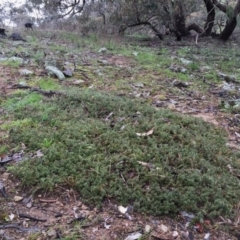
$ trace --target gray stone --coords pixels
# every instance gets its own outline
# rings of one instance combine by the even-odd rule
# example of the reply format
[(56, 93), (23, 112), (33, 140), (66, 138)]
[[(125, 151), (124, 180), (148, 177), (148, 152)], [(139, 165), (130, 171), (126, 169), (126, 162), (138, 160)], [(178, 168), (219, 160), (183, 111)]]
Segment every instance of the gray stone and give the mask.
[(72, 70), (68, 68), (67, 70), (66, 68), (63, 72), (66, 77), (72, 77), (73, 75), (73, 71)]
[(227, 82), (231, 82), (236, 83), (237, 81), (236, 77), (232, 75), (228, 75), (221, 72), (219, 72), (218, 75), (221, 79), (222, 78)]
[(192, 61), (182, 58), (179, 58), (179, 59), (183, 64), (188, 65), (192, 63)]
[(56, 231), (57, 230), (51, 229), (47, 232), (48, 237), (54, 237), (55, 238), (57, 234)]
[(97, 51), (100, 53), (106, 52), (107, 50), (108, 49), (104, 47), (102, 48), (101, 48)]
[(22, 64), (24, 63), (24, 61), (22, 58), (16, 57), (12, 56), (14, 57), (11, 57), (7, 60), (14, 61), (18, 62)]
[(25, 76), (33, 75), (34, 73), (34, 72), (27, 69), (20, 69), (19, 71), (20, 75)]
[(62, 71), (61, 71), (57, 68), (53, 66), (45, 66), (45, 68), (48, 73), (48, 74), (57, 76), (58, 79), (61, 80), (65, 79), (65, 77)]

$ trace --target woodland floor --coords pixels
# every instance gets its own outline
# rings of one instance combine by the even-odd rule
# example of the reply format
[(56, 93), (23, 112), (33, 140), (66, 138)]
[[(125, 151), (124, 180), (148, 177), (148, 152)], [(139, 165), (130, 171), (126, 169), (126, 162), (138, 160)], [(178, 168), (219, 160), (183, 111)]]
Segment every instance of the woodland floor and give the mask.
[[(7, 171), (7, 166), (3, 163), (0, 167), (0, 179), (4, 183), (8, 199), (3, 198), (0, 194), (0, 239), (86, 239), (91, 240), (130, 239), (140, 239), (132, 237), (126, 238), (133, 233), (139, 233), (143, 234), (141, 239), (161, 239), (169, 240), (176, 239), (209, 239), (213, 240), (240, 239), (239, 219), (217, 219), (213, 221), (207, 219), (201, 223), (197, 222), (187, 229), (189, 219), (181, 213), (177, 218), (165, 217), (157, 217), (142, 215), (133, 211), (128, 214), (120, 214), (116, 202), (106, 201), (101, 209), (93, 208), (81, 202), (81, 198), (75, 190), (60, 186), (52, 192), (48, 191), (36, 190), (32, 199), (32, 189), (21, 189), (20, 181)], [(112, 52), (106, 53), (95, 51), (86, 47), (82, 55), (86, 65), (91, 64), (89, 59), (93, 59), (97, 67), (101, 65), (101, 74), (103, 74), (101, 82), (94, 81), (88, 77), (88, 73), (80, 69), (76, 70), (74, 78), (60, 84), (66, 87), (78, 84), (77, 79), (83, 79), (84, 83), (79, 87), (93, 87), (102, 92), (107, 91), (119, 95), (129, 96), (133, 98), (142, 98), (155, 107), (167, 108), (180, 113), (200, 118), (225, 130), (228, 134), (228, 144), (235, 152), (240, 149), (240, 140), (239, 117), (237, 113), (227, 110), (223, 112), (220, 106), (222, 101), (226, 101), (220, 95), (222, 83), (202, 78), (202, 84), (193, 82), (195, 78), (201, 79), (203, 73), (200, 69), (194, 72), (192, 78), (193, 80), (189, 87), (175, 87), (172, 82), (179, 77), (175, 76), (169, 77), (159, 76), (158, 72), (143, 66), (136, 62), (133, 55), (129, 56)], [(211, 51), (215, 54), (220, 49), (239, 48), (240, 42), (232, 41), (225, 44), (208, 40), (200, 41), (196, 47), (194, 38), (179, 43), (175, 42), (142, 41), (135, 39), (127, 43), (131, 45), (138, 44), (137, 53), (142, 47), (157, 50), (160, 54), (164, 54), (160, 49), (165, 49), (173, 58), (177, 57), (177, 52), (191, 48), (185, 58), (195, 55), (201, 57), (201, 50)], [(17, 90), (11, 87), (24, 78), (19, 72), (22, 67), (17, 67), (6, 65), (0, 65), (0, 91), (2, 102)], [(134, 82), (133, 75), (128, 69), (136, 68), (140, 71), (142, 76), (150, 74), (153, 80), (149, 82), (143, 81), (139, 75), (139, 80)], [(26, 67), (35, 72), (35, 76), (40, 77), (44, 74), (41, 68), (41, 57), (38, 66), (30, 65)], [(60, 38), (53, 37), (47, 46), (66, 45)], [(43, 51), (49, 56), (59, 49), (46, 49)], [(108, 69), (111, 65), (111, 76), (102, 69), (106, 65)], [(44, 46), (31, 46), (33, 51), (39, 51)], [(6, 114), (4, 108), (0, 108), (0, 116)], [(0, 130), (0, 136), (3, 138), (7, 132)], [(151, 88), (156, 82), (160, 84), (159, 88)], [(121, 79), (127, 79), (129, 84), (121, 83)], [(7, 123), (2, 117), (0, 124)], [(2, 49), (0, 53), (4, 55), (6, 51)], [(20, 49), (17, 57), (22, 57)], [(3, 153), (1, 157), (2, 159), (7, 155)], [(115, 79), (120, 79), (115, 85)], [(43, 38), (42, 42), (49, 40)], [(106, 47), (103, 42), (101, 47)], [(16, 47), (10, 43), (10, 47)], [(160, 69), (166, 66), (159, 66)], [(210, 237), (206, 234), (210, 233)]]

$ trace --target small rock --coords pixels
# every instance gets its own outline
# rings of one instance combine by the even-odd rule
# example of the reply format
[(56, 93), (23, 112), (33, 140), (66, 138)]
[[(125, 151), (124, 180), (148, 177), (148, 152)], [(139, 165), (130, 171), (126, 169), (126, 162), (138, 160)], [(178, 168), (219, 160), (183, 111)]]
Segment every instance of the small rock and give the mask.
[(88, 207), (87, 206), (82, 204), (81, 209), (84, 210), (88, 210)]
[(102, 70), (98, 69), (93, 72), (95, 73), (99, 76), (103, 76), (104, 74), (100, 71)]
[(8, 180), (8, 179), (10, 175), (10, 173), (6, 172), (5, 171), (2, 175), (2, 176), (4, 180)]
[(136, 83), (134, 83), (134, 86), (137, 87), (143, 88), (144, 86), (144, 84), (140, 82)]
[(14, 196), (14, 200), (15, 202), (19, 202), (23, 200), (23, 197), (19, 196)]
[(181, 68), (180, 72), (181, 70), (181, 73), (186, 73), (187, 71), (187, 69), (185, 68)]
[(146, 225), (144, 231), (146, 233), (150, 232), (151, 230), (151, 226), (150, 225)]
[(107, 50), (108, 49), (104, 47), (102, 48), (101, 48), (97, 51), (100, 53), (106, 52)]
[(98, 62), (103, 64), (106, 65), (110, 63), (106, 60), (99, 60)]
[(187, 69), (179, 66), (173, 65), (172, 64), (169, 68), (171, 71), (176, 72), (186, 73), (187, 71)]
[(68, 68), (67, 70), (66, 68), (63, 72), (66, 77), (72, 77), (73, 75), (73, 71), (72, 70)]
[(32, 206), (32, 202), (30, 202), (26, 204), (27, 209), (28, 208), (31, 208)]
[(83, 80), (75, 80), (71, 83), (74, 85), (80, 85), (86, 82)]
[(173, 231), (172, 236), (175, 238), (179, 235), (177, 231)]
[(19, 85), (23, 87), (27, 87), (28, 85), (26, 82), (22, 81), (21, 81), (20, 80)]
[(159, 226), (161, 230), (163, 233), (167, 233), (169, 230), (167, 226), (162, 224)]
[(170, 104), (166, 107), (171, 110), (175, 110), (176, 108), (177, 107), (173, 104)]
[(127, 206), (126, 208), (122, 206), (118, 206), (118, 209), (120, 213), (125, 214), (127, 211)]
[(9, 59), (5, 57), (0, 57), (0, 61), (5, 61)]
[(48, 66), (45, 67), (45, 68), (48, 73), (48, 74), (57, 76), (58, 79), (61, 80), (65, 79), (65, 77), (63, 73), (57, 68), (53, 66), (48, 65)]
[(211, 69), (211, 67), (209, 66), (204, 66), (199, 69), (202, 71), (212, 70)]
[(23, 64), (24, 60), (22, 58), (16, 57), (11, 57), (7, 60), (18, 62), (21, 64)]
[(135, 51), (131, 54), (137, 57), (138, 56), (138, 52)]
[(203, 240), (209, 240), (210, 238), (210, 233), (209, 233), (205, 234), (205, 235)]
[(183, 64), (188, 65), (192, 63), (192, 61), (182, 58), (179, 58), (179, 59)]
[(189, 237), (189, 233), (190, 232), (186, 231), (187, 232), (181, 231), (181, 235), (182, 235), (184, 239), (188, 239)]
[(139, 239), (142, 235), (141, 233), (137, 232), (135, 233), (130, 234), (127, 238), (124, 239), (126, 240), (135, 240)]
[(94, 227), (92, 230), (92, 233), (94, 233), (98, 231), (99, 230), (98, 227)]
[(12, 212), (9, 216), (9, 220), (12, 221), (15, 217), (15, 216)]
[(55, 238), (57, 234), (56, 231), (57, 230), (51, 229), (47, 232), (47, 235), (50, 237), (54, 237)]
[(236, 77), (232, 75), (228, 75), (221, 72), (220, 73), (219, 71), (218, 76), (222, 78), (227, 82), (229, 82), (236, 83), (237, 81)]
[(182, 87), (186, 88), (190, 86), (189, 85), (187, 82), (183, 82), (178, 80), (174, 80), (173, 82), (173, 86), (181, 88)]
[(80, 213), (80, 215), (84, 217), (88, 217), (88, 216), (92, 215), (91, 211), (85, 210), (81, 210)]
[(187, 219), (191, 219), (195, 218), (195, 215), (191, 213), (187, 213), (186, 211), (183, 211), (179, 213), (184, 217), (189, 218)]
[(70, 62), (64, 62), (64, 70), (69, 69), (73, 72), (75, 69), (75, 64)]
[(34, 73), (34, 72), (27, 69), (20, 69), (19, 71), (20, 75), (25, 76), (33, 75)]

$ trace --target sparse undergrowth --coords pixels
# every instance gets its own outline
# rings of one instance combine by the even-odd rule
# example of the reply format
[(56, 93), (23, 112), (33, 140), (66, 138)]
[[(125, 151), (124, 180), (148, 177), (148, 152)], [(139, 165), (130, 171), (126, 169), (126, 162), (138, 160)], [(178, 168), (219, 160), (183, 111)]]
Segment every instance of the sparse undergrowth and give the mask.
[[(31, 154), (25, 157), (25, 161), (9, 168), (17, 176), (21, 179), (23, 185), (41, 187), (52, 190), (56, 185), (67, 185), (79, 191), (84, 200), (88, 203), (100, 206), (105, 199), (112, 199), (124, 205), (132, 204), (136, 211), (157, 215), (166, 214), (175, 214), (182, 210), (193, 212), (201, 216), (206, 215), (210, 217), (232, 214), (234, 206), (239, 200), (239, 180), (230, 173), (226, 165), (231, 164), (237, 172), (240, 167), (231, 151), (226, 147), (225, 136), (221, 130), (199, 119), (184, 116), (162, 109), (157, 110), (142, 102), (87, 90), (69, 92), (68, 97), (45, 99), (35, 94), (23, 93), (5, 102), (4, 106), (15, 119), (15, 123), (5, 126), (9, 131), (9, 139), (15, 150), (22, 142), (27, 146), (26, 152), (32, 153), (40, 149), (45, 155), (40, 158), (30, 158)], [(136, 133), (145, 133), (153, 128), (153, 133), (148, 136), (137, 136)], [(148, 163), (145, 167), (141, 162)]]

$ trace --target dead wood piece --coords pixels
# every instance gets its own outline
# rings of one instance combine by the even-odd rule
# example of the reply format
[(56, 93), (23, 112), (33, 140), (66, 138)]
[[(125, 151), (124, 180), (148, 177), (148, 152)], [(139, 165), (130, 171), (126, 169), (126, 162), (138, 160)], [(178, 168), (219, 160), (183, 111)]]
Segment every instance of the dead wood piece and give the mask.
[(13, 89), (28, 89), (33, 92), (37, 92), (45, 96), (50, 97), (54, 95), (66, 95), (62, 92), (60, 92), (49, 90), (50, 91), (43, 90), (39, 88), (31, 87), (27, 85), (15, 84), (10, 87)]
[(27, 214), (23, 214), (19, 213), (19, 217), (22, 218), (27, 218), (31, 220), (42, 222), (46, 222), (48, 220), (46, 219), (40, 219)]
[(51, 203), (53, 203), (57, 201), (57, 199), (39, 199), (40, 202)]
[(18, 229), (19, 231), (26, 232), (29, 230), (26, 228), (24, 228), (20, 226), (17, 224), (3, 224), (5, 225), (0, 225), (0, 229), (17, 228), (15, 229)]

